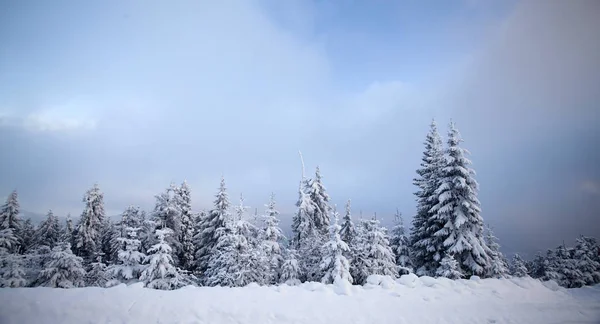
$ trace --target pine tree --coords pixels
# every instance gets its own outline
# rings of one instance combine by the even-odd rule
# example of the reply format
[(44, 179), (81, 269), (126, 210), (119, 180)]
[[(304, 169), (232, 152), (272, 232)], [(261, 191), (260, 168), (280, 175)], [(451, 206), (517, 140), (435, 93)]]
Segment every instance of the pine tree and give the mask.
[(412, 183), (417, 186), (418, 190), (415, 194), (417, 201), (417, 212), (413, 219), (410, 236), (410, 241), (413, 265), (417, 274), (424, 275), (434, 276), (442, 258), (443, 248), (443, 239), (435, 234), (445, 225), (436, 218), (436, 213), (431, 209), (439, 203), (436, 191), (440, 184), (443, 162), (442, 140), (438, 132), (436, 123), (433, 119), (429, 131), (424, 142), (425, 148), (422, 159), (421, 168), (417, 170), (418, 177)]
[(591, 237), (580, 236), (576, 241), (576, 245), (574, 251), (574, 259), (576, 264), (576, 268), (580, 271), (582, 275), (581, 279), (583, 280), (585, 285), (592, 285), (600, 283), (600, 262), (596, 261), (598, 254), (598, 245), (596, 239)]
[(37, 241), (36, 234), (36, 230), (31, 219), (29, 218), (24, 221), (20, 231), (20, 235), (21, 241), (19, 252), (21, 254), (26, 254), (34, 251), (36, 247)]
[(226, 219), (224, 226), (218, 228), (215, 234), (218, 240), (214, 247), (214, 251), (210, 256), (204, 282), (208, 286), (226, 286), (230, 287), (241, 286), (238, 276), (240, 271), (239, 252), (238, 247), (242, 244), (238, 241), (242, 240), (242, 236), (237, 234), (233, 220)]
[(310, 198), (306, 191), (308, 186), (309, 180), (305, 179), (301, 180), (299, 190), (299, 198), (296, 204), (298, 211), (293, 217), (292, 228), (293, 235), (292, 240), (293, 249), (300, 250), (312, 237), (315, 230), (314, 223), (311, 215), (313, 214), (316, 207)]
[(352, 220), (351, 211), (351, 200), (349, 199), (346, 204), (345, 211), (340, 231), (340, 238), (350, 246), (352, 245), (355, 238), (357, 234), (356, 229)]
[(512, 261), (511, 274), (512, 275), (516, 277), (525, 277), (529, 274), (528, 273), (527, 269), (523, 260), (520, 256), (519, 254), (515, 254), (513, 257)]
[(289, 249), (286, 254), (286, 257), (281, 267), (280, 282), (290, 285), (296, 285), (300, 284), (301, 272), (297, 254), (295, 250)]
[(343, 255), (349, 251), (348, 245), (341, 238), (339, 233), (341, 228), (338, 223), (338, 215), (337, 211), (334, 211), (333, 216), (333, 223), (330, 227), (330, 240), (323, 246), (322, 251), (323, 258), (321, 262), (321, 269), (324, 274), (321, 280), (322, 283), (329, 284), (339, 284), (345, 281), (350, 284), (354, 281), (350, 273), (350, 265), (348, 259)]
[(442, 171), (441, 183), (436, 192), (439, 202), (432, 209), (436, 214), (436, 219), (444, 223), (444, 227), (434, 234), (436, 237), (443, 238), (443, 245), (447, 252), (452, 254), (458, 262), (463, 273), (468, 276), (473, 275), (483, 275), (490, 265), (489, 249), (485, 243), (483, 235), (483, 220), (480, 215), (480, 205), (477, 195), (478, 185), (474, 178), (475, 172), (468, 166), (472, 163), (464, 156), (467, 151), (459, 146), (462, 141), (460, 134), (452, 121), (449, 126), (448, 141), (448, 146), (446, 150), (444, 167)]
[(83, 259), (72, 254), (69, 243), (63, 243), (65, 244), (60, 244), (53, 248), (49, 261), (45, 266), (44, 270), (41, 271), (37, 279), (37, 283), (41, 286), (56, 288), (68, 288), (83, 287), (85, 283), (84, 280), (86, 273), (82, 265)]
[(76, 255), (83, 257), (86, 260), (91, 261), (99, 249), (101, 249), (102, 241), (101, 235), (105, 217), (104, 204), (104, 196), (96, 183), (92, 188), (87, 191), (83, 198), (85, 205), (81, 218), (76, 228), (75, 235), (75, 247)]
[(145, 211), (141, 211), (140, 216), (141, 230), (139, 234), (140, 239), (141, 243), (141, 252), (147, 254), (147, 252), (155, 243), (155, 237), (154, 233), (155, 233), (156, 226), (155, 222), (151, 219), (147, 219)]
[(22, 222), (19, 217), (20, 207), (18, 200), (18, 195), (15, 189), (8, 197), (5, 204), (0, 207), (0, 230), (8, 229), (12, 229), (13, 233), (17, 240), (17, 244), (14, 245), (9, 252), (15, 252), (19, 251), (24, 237), (21, 234), (21, 230)]
[(184, 181), (181, 186), (177, 189), (175, 198), (177, 206), (178, 205), (181, 224), (180, 236), (179, 240), (181, 244), (180, 254), (179, 255), (180, 267), (188, 271), (193, 271), (196, 265), (194, 256), (195, 250), (193, 239), (194, 239), (194, 225), (193, 216), (191, 208), (191, 191), (186, 181)]
[(198, 266), (198, 272), (203, 273), (207, 270), (212, 252), (219, 240), (220, 235), (225, 234), (227, 231), (222, 230), (225, 226), (226, 221), (230, 221), (232, 218), (229, 210), (230, 206), (229, 198), (226, 189), (224, 177), (222, 178), (219, 190), (216, 196), (214, 203), (215, 207), (205, 217), (200, 220), (199, 229), (200, 236), (197, 241), (197, 245), (198, 249), (196, 253), (196, 258)]
[(52, 249), (60, 242), (61, 232), (59, 222), (57, 217), (53, 214), (52, 210), (48, 210), (47, 216), (45, 220), (41, 222), (36, 234), (37, 241), (37, 245), (45, 245)]
[(399, 267), (399, 274), (402, 275), (408, 274), (412, 272), (412, 266), (410, 258), (409, 241), (405, 233), (405, 230), (401, 213), (396, 209), (395, 220), (395, 225), (392, 229), (390, 240), (390, 247), (394, 253), (396, 265)]
[(97, 253), (95, 261), (90, 264), (90, 268), (85, 277), (85, 286), (88, 287), (102, 287), (102, 288), (106, 287), (110, 279), (107, 273), (107, 265), (103, 262), (103, 258), (102, 253)]
[(508, 270), (508, 266), (502, 253), (500, 250), (500, 246), (497, 238), (494, 234), (492, 228), (488, 225), (486, 228), (485, 244), (489, 247), (490, 251), (490, 265), (486, 272), (486, 277), (501, 278), (506, 277), (509, 272)]
[(585, 285), (585, 281), (582, 279), (583, 275), (579, 269), (578, 269), (576, 260), (573, 257), (574, 252), (573, 249), (568, 248), (562, 243), (555, 251), (555, 253), (558, 263), (559, 284), (564, 287), (569, 288), (577, 288), (581, 287)]
[(17, 250), (15, 248), (19, 243), (18, 238), (13, 233), (13, 228), (8, 227), (4, 229), (0, 230), (0, 287), (6, 287), (13, 288), (25, 286), (25, 278), (24, 280), (25, 273), (22, 268), (23, 262), (22, 256), (9, 252)]
[(162, 193), (156, 196), (156, 202), (153, 214), (153, 219), (156, 224), (157, 228), (171, 228), (172, 234), (167, 236), (167, 242), (173, 251), (174, 265), (179, 264), (179, 256), (182, 249), (181, 243), (179, 239), (181, 235), (181, 215), (177, 204), (176, 195), (176, 188), (173, 184)]
[(312, 217), (316, 231), (323, 236), (327, 236), (330, 223), (329, 215), (331, 208), (329, 205), (330, 198), (322, 182), (322, 178), (319, 167), (317, 166), (314, 179), (309, 182), (310, 186), (308, 192), (309, 195), (314, 207)]
[(144, 282), (148, 288), (164, 290), (172, 290), (184, 286), (186, 283), (184, 279), (174, 266), (172, 255), (172, 248), (168, 245), (166, 237), (173, 234), (170, 228), (165, 227), (161, 229), (157, 229), (155, 233), (156, 237), (158, 243), (152, 246), (148, 251), (149, 255), (145, 259), (147, 265), (142, 273), (141, 272), (140, 280)]
[[(143, 268), (141, 264), (145, 259), (146, 256), (140, 251), (141, 243), (137, 236), (138, 232), (142, 229), (139, 227), (130, 227), (126, 222), (125, 227), (125, 237), (118, 238), (121, 248), (118, 252), (118, 263), (109, 267), (107, 271), (112, 277), (116, 277), (123, 281), (127, 281), (138, 278)], [(134, 226), (136, 222), (128, 222), (133, 224)]]
[(262, 237), (259, 237), (259, 231), (247, 218), (245, 212), (246, 208), (244, 204), (242, 196), (237, 210), (237, 219), (234, 224), (234, 233), (239, 237), (237, 241), (238, 259), (239, 264), (238, 271), (238, 285), (243, 286), (252, 283), (265, 284), (267, 279), (265, 275), (269, 273), (269, 267), (262, 244)]
[(72, 219), (70, 214), (67, 214), (65, 222), (65, 227), (62, 229), (61, 238), (60, 240), (63, 242), (69, 242), (67, 243), (72, 244), (74, 243), (73, 236), (74, 229)]
[(532, 265), (530, 270), (528, 273), (529, 276), (536, 279), (543, 279), (544, 276), (546, 271), (546, 267), (547, 261), (545, 257), (539, 252), (538, 251), (532, 261)]
[(272, 192), (269, 204), (265, 205), (266, 209), (264, 216), (264, 227), (262, 237), (264, 239), (262, 245), (265, 255), (265, 259), (267, 263), (266, 268), (267, 268), (266, 283), (273, 284), (279, 282), (280, 269), (282, 268), (283, 258), (283, 249), (281, 243), (285, 238), (281, 229), (279, 226), (279, 220), (278, 218), (279, 212), (276, 208), (275, 196)]
[(458, 263), (452, 254), (446, 254), (440, 263), (440, 267), (436, 271), (436, 276), (448, 278), (454, 280), (462, 278), (463, 274), (460, 269)]
[(122, 239), (121, 234), (121, 224), (117, 225), (111, 222), (108, 218), (104, 220), (101, 232), (101, 241), (100, 252), (102, 252), (103, 257), (103, 261), (108, 264), (115, 264), (118, 259), (118, 254), (121, 249), (122, 245), (120, 240)]
[(370, 274), (371, 265), (372, 261), (369, 257), (368, 240), (367, 236), (368, 230), (368, 221), (364, 220), (361, 218), (357, 227), (357, 234), (350, 247), (351, 251), (350, 270), (351, 275), (355, 284), (362, 285), (366, 282), (367, 278)]
[(379, 275), (390, 276), (394, 278), (398, 276), (398, 267), (395, 262), (395, 256), (390, 246), (388, 236), (384, 227), (381, 227), (377, 218), (366, 222), (366, 243), (367, 257), (370, 261), (368, 272), (371, 275)]

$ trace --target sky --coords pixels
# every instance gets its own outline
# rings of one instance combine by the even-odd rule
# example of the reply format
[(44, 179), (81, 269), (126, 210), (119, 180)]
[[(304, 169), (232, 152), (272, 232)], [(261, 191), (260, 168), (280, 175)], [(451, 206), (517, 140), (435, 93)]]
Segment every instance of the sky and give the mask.
[(192, 188), (194, 209), (209, 208), (223, 175), (234, 204), (243, 192), (246, 205), (260, 210), (274, 191), (285, 225), (290, 223), (302, 170), (298, 150), (303, 154), (308, 175), (319, 165), (329, 194), (339, 209), (350, 198), (356, 215), (376, 216), (389, 224), (397, 207), (409, 222), (415, 211), (413, 179), (423, 153), (423, 140), (434, 117), (445, 139), (449, 120), (456, 122), (476, 171), (483, 219), (493, 226), (505, 252), (529, 254), (574, 240), (580, 234), (600, 237), (600, 106), (600, 4), (596, 1), (504, 1), (472, 0), (433, 2), (380, 0), (370, 1), (333, 0), (163, 1), (49, 1), (4, 2), (0, 19), (0, 199), (17, 188), (24, 211), (43, 214), (50, 208), (58, 215), (81, 214), (83, 193), (97, 182), (105, 194), (107, 214), (117, 215), (130, 203), (151, 210), (155, 196), (172, 183), (187, 181)]

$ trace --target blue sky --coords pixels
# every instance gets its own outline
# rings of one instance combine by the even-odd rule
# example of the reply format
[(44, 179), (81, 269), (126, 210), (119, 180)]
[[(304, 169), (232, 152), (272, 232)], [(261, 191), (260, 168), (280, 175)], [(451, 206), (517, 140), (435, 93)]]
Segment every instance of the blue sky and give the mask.
[(155, 195), (172, 182), (188, 181), (194, 190), (194, 208), (209, 207), (222, 173), (235, 200), (242, 191), (249, 206), (261, 208), (273, 190), (285, 215), (293, 214), (300, 168), (297, 150), (303, 151), (310, 173), (319, 164), (334, 202), (341, 205), (350, 197), (356, 210), (390, 219), (397, 206), (408, 218), (415, 212), (412, 181), (421, 156), (423, 140), (431, 118), (437, 118), (443, 133), (450, 118), (457, 123), (478, 173), (484, 218), (496, 228), (506, 251), (529, 252), (554, 246), (579, 234), (600, 235), (598, 216), (600, 189), (598, 118), (600, 41), (594, 32), (600, 29), (600, 6), (594, 1), (561, 2), (471, 1), (237, 1), (102, 1), (35, 1), (7, 3), (0, 16), (0, 150), (4, 153), (0, 165), (0, 197), (18, 187), (24, 210), (43, 213), (51, 207), (57, 214), (80, 214), (82, 193), (97, 181), (105, 193), (108, 213), (119, 214), (129, 203), (151, 209)]

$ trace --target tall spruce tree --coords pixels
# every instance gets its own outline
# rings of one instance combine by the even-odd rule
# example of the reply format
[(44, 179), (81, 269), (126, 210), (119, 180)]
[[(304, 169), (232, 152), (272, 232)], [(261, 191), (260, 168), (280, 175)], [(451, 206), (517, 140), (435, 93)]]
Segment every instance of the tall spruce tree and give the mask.
[(474, 178), (475, 173), (470, 167), (471, 161), (464, 156), (468, 151), (459, 146), (462, 141), (460, 134), (452, 121), (449, 126), (448, 141), (440, 186), (436, 190), (439, 202), (431, 210), (436, 213), (436, 219), (444, 223), (444, 227), (433, 234), (439, 238), (443, 238), (444, 249), (455, 257), (462, 271), (466, 276), (475, 275), (483, 275), (490, 266), (489, 249), (485, 243), (483, 229), (483, 220), (480, 215), (480, 204), (477, 196), (478, 184)]
[(357, 234), (350, 247), (351, 256), (350, 263), (350, 272), (355, 284), (362, 285), (366, 283), (367, 277), (371, 274), (370, 272), (372, 261), (369, 256), (368, 233), (368, 220), (365, 220), (361, 217), (356, 228)]
[(414, 179), (413, 183), (419, 188), (415, 194), (417, 202), (417, 212), (413, 219), (410, 236), (410, 240), (413, 265), (417, 274), (433, 276), (436, 275), (436, 270), (439, 266), (442, 258), (443, 248), (443, 239), (435, 235), (444, 225), (440, 220), (436, 218), (436, 214), (432, 209), (438, 202), (438, 197), (436, 191), (440, 184), (443, 161), (442, 141), (437, 129), (436, 120), (432, 120), (429, 131), (424, 142), (425, 148), (421, 163), (421, 168), (417, 170), (418, 177)]
[(599, 249), (596, 239), (591, 237), (580, 236), (580, 237), (576, 239), (576, 245), (574, 249), (574, 254), (573, 256), (575, 261), (576, 267), (582, 274), (582, 279), (586, 285), (592, 285), (600, 283), (600, 262), (597, 261)]
[(23, 233), (21, 232), (22, 222), (19, 216), (20, 208), (17, 191), (13, 190), (7, 198), (5, 204), (0, 207), (0, 230), (7, 229), (12, 229), (14, 235), (17, 239), (18, 243), (13, 246), (9, 252), (17, 252), (19, 251), (24, 239)]
[(352, 245), (355, 238), (357, 234), (355, 226), (352, 220), (351, 209), (351, 200), (349, 199), (346, 204), (345, 209), (345, 213), (343, 218), (341, 227), (340, 231), (340, 235), (341, 239), (349, 245)]
[(412, 266), (410, 258), (410, 245), (409, 240), (406, 235), (402, 217), (402, 214), (396, 209), (395, 220), (395, 224), (391, 232), (390, 242), (390, 246), (395, 256), (395, 261), (399, 268), (399, 274), (402, 275), (409, 274), (412, 270)]
[(367, 257), (369, 261), (368, 273), (371, 274), (390, 276), (394, 278), (398, 276), (398, 267), (396, 264), (394, 254), (389, 244), (389, 240), (386, 229), (382, 227), (377, 219), (374, 218), (366, 222), (366, 245)]
[(512, 259), (511, 274), (512, 275), (516, 277), (526, 277), (528, 274), (527, 268), (526, 268), (524, 260), (521, 258), (519, 254), (515, 254)]
[(140, 280), (144, 282), (148, 288), (163, 290), (171, 290), (179, 288), (187, 284), (185, 278), (179, 273), (174, 265), (174, 261), (172, 257), (173, 252), (167, 241), (166, 236), (172, 235), (172, 230), (167, 227), (163, 227), (156, 230), (155, 234), (157, 243), (148, 250), (148, 254), (145, 259), (146, 266), (140, 276)]
[(267, 263), (267, 267), (266, 283), (273, 284), (279, 282), (280, 271), (282, 267), (283, 259), (283, 250), (282, 243), (285, 238), (283, 232), (279, 226), (279, 220), (278, 218), (279, 212), (276, 208), (275, 196), (272, 192), (269, 203), (265, 205), (266, 209), (265, 213), (263, 217), (264, 225), (262, 236), (263, 240), (262, 244), (265, 255), (265, 259)]
[(83, 258), (85, 262), (91, 262), (99, 249), (101, 249), (102, 241), (101, 234), (105, 219), (104, 200), (104, 196), (97, 184), (93, 184), (95, 185), (87, 191), (82, 200), (85, 204), (85, 206), (79, 222), (76, 228), (75, 235), (75, 250), (77, 255)]
[(52, 249), (60, 242), (61, 236), (61, 232), (59, 222), (57, 217), (53, 214), (52, 210), (49, 210), (45, 220), (41, 222), (36, 234), (37, 241), (37, 245), (43, 245), (47, 246)]
[(195, 252), (194, 241), (194, 222), (191, 207), (191, 189), (185, 180), (178, 189), (177, 187), (175, 198), (179, 211), (181, 224), (179, 242), (180, 240), (181, 246), (179, 257), (180, 267), (181, 268), (188, 271), (193, 271), (196, 265), (194, 256)]
[(330, 225), (330, 239), (322, 248), (322, 252), (323, 258), (321, 262), (321, 268), (323, 275), (321, 282), (327, 284), (341, 284), (346, 283), (351, 284), (353, 279), (350, 273), (350, 265), (348, 259), (344, 256), (349, 250), (347, 243), (342, 240), (339, 233), (341, 229), (338, 223), (338, 213), (334, 210), (333, 217), (333, 224)]
[(486, 276), (494, 278), (502, 278), (507, 276), (509, 272), (508, 265), (506, 261), (504, 256), (500, 250), (500, 246), (498, 242), (498, 238), (494, 234), (492, 228), (488, 225), (486, 228), (486, 232), (485, 241), (490, 250), (490, 265), (487, 270)]
[(176, 187), (172, 183), (170, 187), (160, 194), (155, 196), (156, 200), (155, 206), (152, 217), (156, 225), (156, 228), (162, 229), (167, 228), (171, 229), (171, 234), (166, 236), (167, 242), (172, 249), (174, 261), (176, 265), (179, 264), (179, 256), (182, 249), (181, 243), (179, 239), (181, 232), (181, 224), (180, 211), (177, 205), (176, 196)]
[(19, 251), (22, 254), (26, 254), (34, 251), (37, 243), (36, 236), (36, 230), (30, 217), (24, 221), (20, 232), (21, 240)]
[(69, 243), (64, 243), (58, 245), (52, 249), (49, 260), (37, 278), (37, 284), (44, 287), (61, 288), (70, 288), (83, 287), (85, 284), (85, 277), (86, 273), (82, 265), (83, 259), (74, 255), (71, 251)]
[(199, 220), (200, 222), (198, 231), (199, 233), (197, 250), (196, 254), (197, 266), (197, 271), (200, 273), (204, 273), (208, 268), (211, 255), (214, 248), (219, 240), (220, 236), (228, 232), (219, 229), (224, 229), (227, 221), (231, 221), (232, 217), (230, 211), (231, 206), (227, 192), (224, 178), (222, 177), (219, 189), (214, 202), (214, 208), (204, 217)]
[(320, 168), (317, 166), (314, 179), (310, 181), (310, 186), (308, 193), (314, 205), (313, 215), (312, 216), (315, 228), (322, 235), (326, 237), (328, 234), (330, 222), (330, 216), (331, 208), (329, 204), (330, 198), (326, 191), (322, 181), (322, 177), (320, 172)]

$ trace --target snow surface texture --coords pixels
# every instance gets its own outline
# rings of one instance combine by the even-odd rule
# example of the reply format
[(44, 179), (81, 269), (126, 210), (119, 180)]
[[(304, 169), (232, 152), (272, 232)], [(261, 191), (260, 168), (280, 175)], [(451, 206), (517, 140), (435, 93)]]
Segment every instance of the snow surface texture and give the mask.
[(365, 286), (339, 287), (312, 282), (294, 286), (286, 285), (263, 287), (254, 284), (241, 288), (209, 287), (185, 287), (171, 292), (143, 288), (142, 282), (127, 286), (123, 284), (112, 288), (87, 288), (67, 289), (33, 288), (0, 289), (0, 324), (40, 323), (50, 324), (101, 323), (250, 323), (254, 324), (281, 323), (375, 323), (379, 324), (426, 323), (513, 323), (541, 324), (566, 323), (600, 323), (600, 285), (567, 290), (550, 281), (545, 283), (529, 278), (493, 279), (450, 280), (443, 278), (417, 277), (411, 273), (395, 280), (384, 276), (370, 276)]

